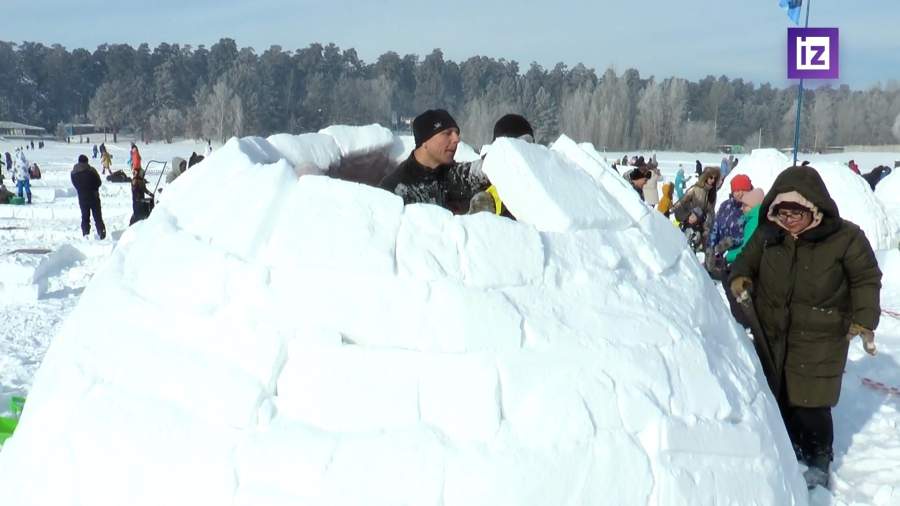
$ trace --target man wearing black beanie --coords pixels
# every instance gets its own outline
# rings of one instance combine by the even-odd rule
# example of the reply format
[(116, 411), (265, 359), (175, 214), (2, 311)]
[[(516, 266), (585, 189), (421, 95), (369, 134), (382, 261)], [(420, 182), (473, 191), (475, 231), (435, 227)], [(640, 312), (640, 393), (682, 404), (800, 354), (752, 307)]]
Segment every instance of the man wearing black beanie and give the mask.
[(459, 141), (459, 127), (451, 115), (444, 109), (426, 110), (413, 120), (413, 131), (415, 142), (415, 148), (408, 158), (380, 182), (379, 187), (403, 197), (404, 204), (419, 203), (436, 204), (458, 214), (467, 212), (469, 201), (474, 194), (487, 188), (491, 184), (480, 170), (473, 170), (471, 163), (454, 163), (454, 157)]

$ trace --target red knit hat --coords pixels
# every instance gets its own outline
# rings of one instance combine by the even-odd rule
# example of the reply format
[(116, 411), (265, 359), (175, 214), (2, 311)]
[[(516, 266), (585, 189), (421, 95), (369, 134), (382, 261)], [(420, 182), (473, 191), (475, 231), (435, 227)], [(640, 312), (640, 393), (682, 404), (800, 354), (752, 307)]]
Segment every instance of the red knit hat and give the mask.
[(749, 191), (753, 189), (753, 187), (750, 178), (746, 175), (742, 174), (738, 174), (733, 177), (730, 182), (730, 187), (732, 193), (739, 191)]

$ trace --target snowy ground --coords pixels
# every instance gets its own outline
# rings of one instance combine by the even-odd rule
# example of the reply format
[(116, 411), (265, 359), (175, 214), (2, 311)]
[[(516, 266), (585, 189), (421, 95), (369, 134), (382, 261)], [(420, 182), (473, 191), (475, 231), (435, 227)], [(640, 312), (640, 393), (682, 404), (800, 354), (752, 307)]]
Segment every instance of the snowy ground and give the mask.
[[(28, 394), (35, 373), (58, 327), (74, 307), (93, 274), (111, 253), (131, 214), (129, 185), (105, 183), (101, 191), (104, 216), (109, 234), (107, 240), (83, 239), (79, 227), (80, 215), (68, 173), (80, 153), (90, 155), (90, 145), (50, 143), (42, 150), (27, 150), (26, 155), (41, 166), (45, 178), (33, 182), (34, 204), (30, 206), (0, 206), (0, 276), (14, 277), (18, 271), (44, 262), (44, 268), (38, 268), (45, 286), (37, 292), (0, 287), (0, 412), (5, 414), (9, 396)], [(851, 349), (841, 400), (835, 411), (835, 461), (833, 465), (833, 495), (820, 490), (813, 495), (812, 505), (900, 504), (900, 443), (896, 436), (900, 420), (900, 397), (865, 384), (863, 378), (900, 388), (900, 251), (879, 252), (879, 260), (885, 273), (882, 306), (896, 315), (883, 315), (880, 327), (875, 331), (880, 353), (874, 358), (865, 355), (857, 342)], [(718, 165), (721, 154), (659, 153), (658, 157), (665, 176), (671, 177), (682, 163), (687, 173), (693, 173), (693, 160)], [(204, 145), (184, 140), (174, 144), (141, 145), (144, 160), (168, 161), (174, 156), (188, 157), (192, 151), (202, 152)], [(893, 165), (893, 160), (900, 158), (898, 153), (849, 153), (838, 155), (808, 155), (802, 159), (830, 161), (856, 159), (864, 173), (879, 164)], [(114, 168), (125, 169), (129, 142), (107, 143), (114, 156)], [(13, 150), (17, 143), (0, 141), (0, 152)], [(157, 172), (151, 167), (149, 178), (151, 188), (155, 185)], [(116, 300), (109, 300), (109, 312), (117, 311)], [(623, 153), (609, 153), (609, 159), (621, 158)], [(103, 321), (96, 321), (98, 332), (102, 332)], [(146, 314), (139, 318), (153, 319), (158, 315)], [(99, 160), (92, 160), (92, 164), (99, 169)], [(8, 173), (4, 170), (7, 186), (10, 182)]]

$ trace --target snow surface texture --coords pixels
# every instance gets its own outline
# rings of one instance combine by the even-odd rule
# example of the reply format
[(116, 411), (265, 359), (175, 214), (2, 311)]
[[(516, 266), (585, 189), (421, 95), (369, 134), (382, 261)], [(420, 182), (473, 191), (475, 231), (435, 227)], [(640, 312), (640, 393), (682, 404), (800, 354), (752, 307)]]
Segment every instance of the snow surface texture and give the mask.
[[(900, 244), (900, 224), (888, 210), (881, 200), (877, 198), (866, 181), (843, 164), (835, 161), (816, 161), (812, 166), (819, 172), (838, 208), (842, 217), (860, 226), (874, 249), (879, 250), (895, 248)], [(718, 193), (717, 202), (722, 202), (727, 199), (730, 192), (730, 181), (737, 173), (749, 176), (754, 186), (768, 191), (776, 178), (781, 172), (792, 165), (792, 160), (784, 154), (774, 149), (758, 149), (752, 151), (750, 156), (743, 157), (736, 168), (729, 173)], [(890, 176), (879, 184), (889, 181)], [(895, 202), (897, 198), (894, 192)]]
[[(320, 154), (285, 153), (264, 138), (234, 139), (172, 183), (149, 219), (127, 229), (53, 342), (37, 374), (20, 427), (0, 453), (0, 487), (8, 504), (234, 504), (238, 505), (323, 504), (509, 505), (588, 504), (806, 504), (807, 493), (775, 406), (745, 334), (734, 325), (708, 277), (667, 219), (636, 205), (638, 197), (584, 147), (562, 138), (551, 150), (509, 139), (496, 142), (483, 166), (520, 222), (488, 215), (456, 216), (430, 205), (403, 206), (400, 198), (377, 189), (318, 176), (297, 177), (295, 167), (318, 163)], [(221, 198), (234, 192), (230, 180), (253, 180), (254, 199)]]

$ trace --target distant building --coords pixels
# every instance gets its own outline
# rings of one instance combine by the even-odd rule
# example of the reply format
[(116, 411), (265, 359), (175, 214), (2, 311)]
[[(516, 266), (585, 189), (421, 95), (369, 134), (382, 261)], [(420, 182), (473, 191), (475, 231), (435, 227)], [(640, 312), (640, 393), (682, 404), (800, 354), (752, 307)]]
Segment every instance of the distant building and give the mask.
[(5, 121), (0, 121), (0, 136), (8, 138), (42, 138), (48, 135), (44, 128), (15, 122)]
[(74, 123), (63, 123), (59, 125), (58, 130), (61, 130), (62, 135), (71, 137), (74, 136), (86, 135), (103, 133), (103, 129), (93, 124), (85, 123), (76, 124)]

